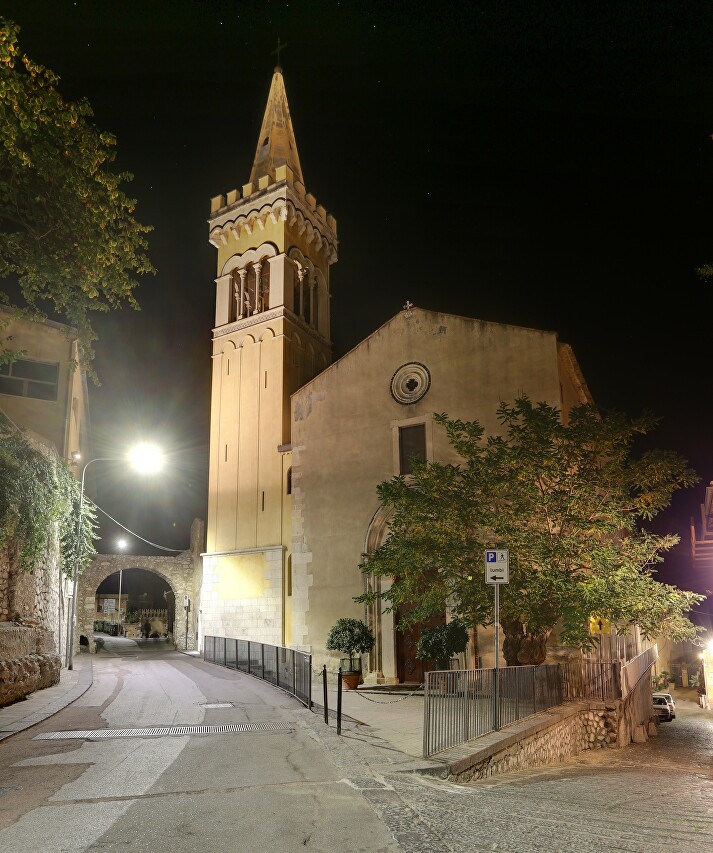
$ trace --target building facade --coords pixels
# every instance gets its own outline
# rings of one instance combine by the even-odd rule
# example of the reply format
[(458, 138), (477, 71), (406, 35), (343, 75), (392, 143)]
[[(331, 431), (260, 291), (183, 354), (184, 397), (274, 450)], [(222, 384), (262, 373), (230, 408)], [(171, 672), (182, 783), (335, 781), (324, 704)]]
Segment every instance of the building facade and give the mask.
[(455, 461), (444, 432), (434, 424), (434, 413), (479, 420), (489, 434), (499, 430), (495, 414), (500, 403), (523, 395), (561, 408), (565, 416), (572, 406), (592, 400), (572, 350), (552, 332), (481, 321), (414, 307), (411, 303), (333, 365), (329, 329), (330, 267), (337, 259), (337, 223), (305, 189), (280, 68), (275, 70), (249, 184), (212, 200), (208, 234), (218, 252), (211, 411), (209, 505), (200, 610), (200, 634), (250, 639), (312, 651), (315, 664), (337, 668), (338, 659), (325, 651), (326, 634), (339, 617), (363, 618), (372, 626), (378, 642), (369, 662), (369, 679), (382, 682), (419, 682), (421, 669), (414, 653), (415, 636), (395, 631), (394, 617), (353, 602), (364, 590), (365, 579), (359, 567), (363, 554), (380, 546), (388, 532), (388, 517), (378, 505), (377, 483), (407, 471), (413, 454), (428, 460)]

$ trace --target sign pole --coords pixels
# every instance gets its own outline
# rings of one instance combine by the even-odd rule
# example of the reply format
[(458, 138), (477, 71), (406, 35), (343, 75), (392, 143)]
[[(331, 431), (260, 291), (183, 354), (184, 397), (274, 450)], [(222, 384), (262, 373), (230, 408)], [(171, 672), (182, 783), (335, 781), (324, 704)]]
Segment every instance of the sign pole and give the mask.
[(493, 699), (494, 703), (493, 716), (494, 730), (499, 730), (500, 725), (499, 702), (499, 590), (500, 584), (509, 584), (509, 552), (505, 550), (485, 550), (485, 583), (494, 585), (494, 670)]
[(494, 584), (495, 604), (494, 612), (495, 616), (494, 632), (495, 642), (495, 646), (494, 650), (495, 656), (494, 681), (494, 729), (499, 731), (499, 584)]

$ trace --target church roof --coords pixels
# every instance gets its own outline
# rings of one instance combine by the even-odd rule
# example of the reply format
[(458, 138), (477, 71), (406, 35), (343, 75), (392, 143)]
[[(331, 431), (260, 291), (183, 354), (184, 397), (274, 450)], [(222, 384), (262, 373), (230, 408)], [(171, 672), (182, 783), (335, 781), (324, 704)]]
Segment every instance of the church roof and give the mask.
[(251, 174), (250, 181), (257, 185), (258, 179), (266, 175), (274, 177), (276, 168), (286, 164), (292, 171), (296, 180), (304, 184), (285, 88), (282, 70), (278, 65), (274, 70), (269, 94), (261, 128)]

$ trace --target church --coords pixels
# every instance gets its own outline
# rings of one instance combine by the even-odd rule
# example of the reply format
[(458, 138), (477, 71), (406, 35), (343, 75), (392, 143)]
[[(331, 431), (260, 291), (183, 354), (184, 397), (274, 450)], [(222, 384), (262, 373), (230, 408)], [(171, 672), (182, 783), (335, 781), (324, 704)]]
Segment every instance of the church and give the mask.
[(213, 330), (208, 511), (199, 618), (199, 647), (206, 634), (246, 639), (311, 651), (315, 667), (337, 668), (337, 657), (324, 650), (327, 633), (339, 617), (361, 618), (370, 625), (377, 642), (365, 669), (365, 680), (372, 683), (420, 683), (423, 663), (415, 657), (416, 633), (396, 631), (397, 615), (355, 603), (354, 598), (364, 592), (365, 576), (360, 569), (361, 556), (379, 547), (388, 533), (389, 518), (377, 501), (377, 483), (408, 472), (411, 458), (456, 462), (444, 431), (434, 423), (434, 413), (481, 422), (487, 434), (498, 432), (497, 407), (521, 395), (559, 407), (565, 415), (575, 405), (593, 402), (572, 350), (556, 333), (445, 314), (410, 304), (334, 363), (330, 335), (330, 274), (338, 256), (337, 220), (305, 187), (281, 69), (274, 70), (249, 182), (211, 200), (208, 238), (217, 251), (215, 326)]

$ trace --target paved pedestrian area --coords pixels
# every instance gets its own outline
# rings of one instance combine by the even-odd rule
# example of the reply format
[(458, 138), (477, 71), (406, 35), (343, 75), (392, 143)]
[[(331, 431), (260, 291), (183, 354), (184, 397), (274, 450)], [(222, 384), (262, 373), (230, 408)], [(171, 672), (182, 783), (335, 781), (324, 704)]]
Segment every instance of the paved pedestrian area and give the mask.
[(349, 728), (341, 737), (315, 729), (349, 777), (376, 809), (403, 850), (412, 853), (431, 851), (474, 851), (497, 850), (512, 853), (584, 853), (589, 850), (700, 853), (713, 851), (713, 714), (686, 700), (677, 702), (677, 720), (660, 726), (658, 735), (643, 744), (633, 744), (623, 750), (600, 750), (582, 755), (566, 764), (515, 773), (468, 784), (455, 784), (403, 770), (402, 759), (391, 746), (362, 727)]

